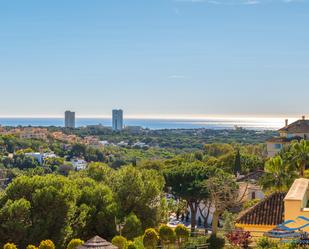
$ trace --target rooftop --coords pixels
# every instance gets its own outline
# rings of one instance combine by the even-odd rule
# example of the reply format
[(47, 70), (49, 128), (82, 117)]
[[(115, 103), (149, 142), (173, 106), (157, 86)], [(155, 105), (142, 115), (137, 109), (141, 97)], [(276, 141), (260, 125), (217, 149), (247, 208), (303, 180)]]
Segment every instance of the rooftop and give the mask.
[(279, 128), (279, 132), (296, 133), (309, 133), (309, 120), (306, 120), (304, 116), (303, 118), (290, 124), (291, 125), (286, 125), (286, 126), (280, 129)]
[(86, 242), (82, 245), (78, 246), (77, 249), (117, 249), (119, 248), (113, 245), (109, 242), (102, 238), (98, 236), (96, 236)]
[(241, 213), (236, 222), (239, 224), (256, 225), (271, 225), (275, 226), (284, 222), (284, 201), (285, 193), (279, 192), (272, 194), (254, 206), (248, 209)]

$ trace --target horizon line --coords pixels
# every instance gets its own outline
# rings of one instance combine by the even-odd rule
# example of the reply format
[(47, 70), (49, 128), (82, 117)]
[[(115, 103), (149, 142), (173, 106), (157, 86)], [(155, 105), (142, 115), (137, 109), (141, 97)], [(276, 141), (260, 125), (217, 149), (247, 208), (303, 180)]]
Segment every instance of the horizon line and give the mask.
[[(138, 115), (124, 115), (124, 119), (160, 119), (189, 120), (206, 120), (210, 119), (221, 120), (236, 120), (234, 119), (241, 120), (272, 120), (276, 121), (288, 119), (295, 120), (299, 119), (303, 116), (299, 115), (297, 116), (295, 115), (269, 115), (271, 114), (263, 115), (259, 114), (255, 115), (237, 114), (233, 115), (233, 114), (226, 115), (220, 114), (215, 115), (213, 114), (209, 115), (203, 114), (163, 114), (159, 115), (153, 114), (154, 115), (148, 114), (140, 114)], [(23, 118), (42, 119), (55, 118), (60, 119), (64, 119), (64, 115), (0, 115), (0, 118), (7, 119), (5, 118), (19, 119)], [(80, 115), (75, 117), (77, 119), (110, 119), (113, 117), (110, 115)]]

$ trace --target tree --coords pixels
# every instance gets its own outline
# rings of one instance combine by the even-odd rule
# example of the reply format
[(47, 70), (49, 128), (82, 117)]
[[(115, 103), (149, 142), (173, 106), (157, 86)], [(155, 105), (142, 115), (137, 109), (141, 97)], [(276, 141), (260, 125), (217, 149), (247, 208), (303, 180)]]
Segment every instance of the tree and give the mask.
[(134, 213), (131, 213), (130, 215), (126, 217), (124, 226), (122, 230), (122, 234), (128, 239), (131, 240), (138, 236), (142, 235), (142, 226), (141, 222), (138, 218)]
[(5, 204), (0, 210), (0, 243), (3, 242), (12, 240), (19, 245), (24, 246), (24, 240), (28, 235), (28, 230), (31, 224), (31, 206), (30, 202), (22, 198), (15, 201), (8, 199)]
[(304, 175), (306, 167), (309, 163), (309, 141), (305, 140), (301, 140), (300, 142), (295, 142), (292, 144), (292, 148), (291, 153), (292, 151), (293, 156), (292, 160), (296, 163), (299, 173), (300, 178), (301, 177), (304, 177)]
[(277, 156), (272, 158), (267, 161), (264, 169), (265, 173), (262, 177), (260, 181), (260, 183), (262, 186), (264, 190), (271, 191), (283, 191), (283, 192), (288, 190), (296, 177), (296, 172), (290, 169), (289, 164), (285, 161), (279, 155)]
[(80, 239), (72, 239), (69, 243), (67, 247), (67, 249), (75, 249), (79, 246), (85, 243), (84, 242), (84, 241)]
[(190, 208), (191, 216), (191, 231), (194, 232), (196, 225), (196, 216), (200, 202), (204, 199), (208, 199), (208, 193), (203, 182), (216, 172), (219, 169), (205, 165), (202, 163), (183, 163), (182, 165), (170, 168), (164, 172), (167, 187), (171, 188), (171, 192), (178, 198), (186, 200)]
[(235, 228), (235, 222), (236, 218), (235, 214), (231, 213), (227, 211), (226, 211), (222, 214), (223, 222), (223, 231), (225, 231), (227, 233), (233, 231)]
[(54, 245), (53, 241), (49, 240), (44, 240), (40, 242), (39, 249), (55, 249), (55, 245)]
[(112, 239), (112, 244), (116, 246), (120, 249), (126, 249), (127, 247), (127, 239), (125, 237), (118, 235), (116, 236)]
[(17, 154), (19, 155), (14, 155), (13, 160), (13, 166), (20, 169), (26, 169), (35, 168), (39, 166), (39, 164), (37, 160), (33, 157), (27, 156), (23, 154)]
[(110, 185), (116, 195), (116, 199), (119, 206), (121, 219), (133, 212), (140, 220), (143, 228), (154, 226), (156, 226), (161, 217), (161, 200), (163, 196), (164, 179), (158, 172), (151, 170), (142, 170), (129, 166), (116, 171), (110, 183)]
[(235, 159), (235, 163), (234, 172), (233, 172), (235, 175), (236, 176), (241, 173), (241, 158), (240, 151), (238, 148)]
[(15, 238), (17, 243), (24, 248), (29, 244), (33, 244), (46, 238), (50, 238), (59, 247), (64, 247), (72, 237), (89, 237), (95, 234), (108, 238), (112, 238), (116, 234), (115, 219), (117, 208), (111, 189), (107, 186), (96, 182), (89, 178), (75, 178), (52, 175), (36, 176), (30, 177), (24, 176), (16, 178), (6, 189), (4, 194), (0, 196), (0, 243), (6, 243), (7, 239)]
[(155, 229), (150, 228), (146, 230), (143, 236), (143, 244), (146, 249), (155, 249), (157, 245), (159, 240), (159, 236)]
[(189, 235), (189, 231), (184, 225), (180, 224), (178, 225), (177, 225), (175, 229), (175, 233), (177, 241), (179, 248), (180, 248), (182, 244), (188, 240), (190, 233)]
[(168, 245), (171, 244), (175, 241), (176, 237), (175, 232), (172, 228), (167, 225), (161, 225), (159, 228), (159, 236), (161, 240), (163, 246), (164, 244)]
[(87, 175), (88, 176), (96, 181), (105, 183), (107, 184), (110, 180), (113, 173), (113, 169), (112, 169), (107, 165), (103, 163), (99, 163), (98, 162), (94, 163), (89, 163), (86, 171)]
[(44, 160), (44, 166), (50, 168), (53, 172), (57, 170), (62, 164), (63, 166), (64, 160), (63, 158), (53, 157), (49, 157), (45, 159)]
[(83, 144), (74, 144), (71, 149), (69, 153), (69, 156), (72, 157), (84, 157), (84, 156), (86, 152), (86, 146)]
[(217, 143), (213, 144), (206, 144), (204, 147), (205, 154), (209, 156), (215, 157), (219, 157), (223, 155), (229, 154), (230, 153), (234, 153), (234, 148), (229, 144), (220, 144)]
[(228, 208), (232, 206), (237, 202), (238, 192), (238, 186), (234, 177), (231, 175), (222, 171), (217, 171), (216, 175), (208, 179), (204, 183), (207, 189), (209, 194), (209, 199), (214, 207), (215, 209), (213, 214), (212, 229), (212, 234), (216, 236), (218, 229), (219, 216)]

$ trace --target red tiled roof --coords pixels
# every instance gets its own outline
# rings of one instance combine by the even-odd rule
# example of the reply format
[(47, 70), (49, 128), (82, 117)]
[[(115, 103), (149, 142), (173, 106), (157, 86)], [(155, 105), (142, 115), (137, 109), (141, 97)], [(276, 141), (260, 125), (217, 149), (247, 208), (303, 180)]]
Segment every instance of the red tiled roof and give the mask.
[(245, 211), (240, 215), (236, 222), (239, 224), (256, 225), (278, 225), (284, 223), (284, 198), (286, 193), (277, 192), (272, 194), (263, 200), (259, 203)]
[(301, 119), (291, 124), (286, 127), (279, 129), (279, 132), (297, 133), (309, 133), (309, 120), (303, 119)]

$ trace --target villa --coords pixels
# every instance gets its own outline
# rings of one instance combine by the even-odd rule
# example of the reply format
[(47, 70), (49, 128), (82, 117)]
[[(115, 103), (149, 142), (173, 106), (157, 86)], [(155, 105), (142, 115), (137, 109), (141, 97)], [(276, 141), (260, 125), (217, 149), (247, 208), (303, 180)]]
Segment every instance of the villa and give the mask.
[(291, 142), (291, 141), (304, 139), (309, 140), (309, 120), (306, 120), (305, 116), (304, 116), (299, 120), (290, 124), (288, 124), (288, 120), (285, 120), (285, 127), (282, 128), (278, 130), (279, 134), (279, 136), (278, 137), (274, 137), (268, 140), (267, 139), (266, 145), (267, 143), (267, 149), (268, 157), (272, 157), (279, 153), (283, 147)]
[(272, 194), (259, 203), (240, 214), (236, 222), (236, 226), (245, 230), (246, 231), (250, 231), (253, 236), (259, 237), (279, 226), (284, 226), (288, 229), (297, 231), (301, 227), (301, 231), (309, 232), (309, 209), (308, 205), (309, 195), (309, 179), (301, 178), (295, 180), (287, 194), (278, 192)]

